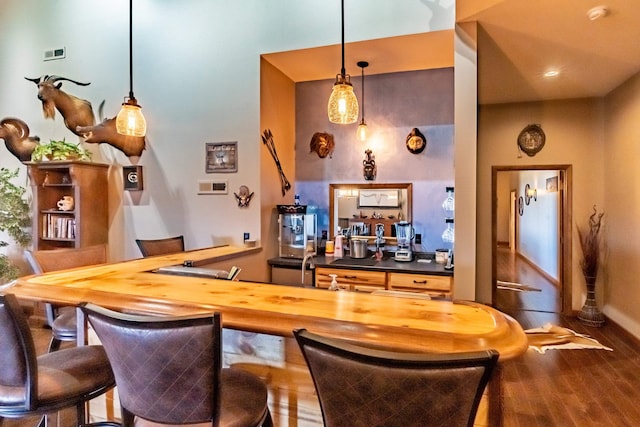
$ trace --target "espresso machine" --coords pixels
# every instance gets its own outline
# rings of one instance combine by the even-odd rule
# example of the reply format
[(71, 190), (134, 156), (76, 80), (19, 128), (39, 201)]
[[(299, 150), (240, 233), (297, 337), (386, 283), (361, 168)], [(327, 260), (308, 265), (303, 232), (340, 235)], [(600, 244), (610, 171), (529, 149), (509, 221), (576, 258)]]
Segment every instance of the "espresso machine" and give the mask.
[(404, 221), (399, 222), (395, 223), (397, 245), (397, 249), (394, 257), (395, 261), (410, 262), (412, 259), (413, 254), (411, 248), (411, 243), (416, 234), (410, 222)]
[(317, 222), (316, 215), (306, 213), (306, 206), (302, 205), (278, 205), (279, 215), (278, 221), (279, 225), (279, 257), (303, 259), (307, 253), (316, 253), (317, 249), (317, 234), (316, 236)]

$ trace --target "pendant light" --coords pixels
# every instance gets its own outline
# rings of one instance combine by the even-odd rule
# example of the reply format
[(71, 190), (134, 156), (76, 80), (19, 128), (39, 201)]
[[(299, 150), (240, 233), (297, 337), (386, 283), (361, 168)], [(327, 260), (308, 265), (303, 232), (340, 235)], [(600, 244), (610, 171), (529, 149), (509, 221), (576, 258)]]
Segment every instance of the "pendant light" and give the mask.
[(364, 102), (365, 98), (364, 97), (365, 94), (364, 89), (364, 68), (368, 67), (369, 63), (366, 61), (360, 61), (356, 63), (362, 70), (361, 85), (362, 83), (362, 93), (361, 97), (362, 107), (362, 117), (356, 133), (357, 137), (360, 141), (366, 141), (368, 131), (364, 116), (365, 111)]
[(328, 104), (328, 114), (330, 122), (340, 124), (351, 124), (357, 122), (358, 114), (358, 102), (354, 92), (350, 81), (350, 77), (345, 70), (344, 37), (344, 0), (341, 0), (342, 26), (342, 66), (340, 74), (336, 74), (336, 80)]
[(123, 135), (141, 137), (145, 136), (146, 132), (146, 121), (142, 113), (140, 104), (139, 106), (133, 92), (133, 42), (132, 27), (133, 23), (132, 14), (132, 6), (133, 0), (129, 0), (129, 49), (130, 89), (128, 99), (126, 98), (116, 119), (116, 128), (118, 133)]

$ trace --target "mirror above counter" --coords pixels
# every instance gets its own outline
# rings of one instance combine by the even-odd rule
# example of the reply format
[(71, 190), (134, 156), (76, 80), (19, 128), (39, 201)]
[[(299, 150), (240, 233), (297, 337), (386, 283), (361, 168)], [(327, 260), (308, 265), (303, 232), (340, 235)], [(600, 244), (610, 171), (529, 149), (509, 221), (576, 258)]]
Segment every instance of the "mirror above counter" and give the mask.
[(342, 229), (356, 227), (361, 227), (362, 233), (357, 233), (375, 237), (375, 226), (379, 223), (384, 225), (384, 238), (394, 237), (393, 224), (400, 221), (412, 222), (412, 183), (406, 183), (363, 184), (353, 183), (349, 184), (329, 184), (329, 220), (330, 238), (334, 239), (339, 226)]

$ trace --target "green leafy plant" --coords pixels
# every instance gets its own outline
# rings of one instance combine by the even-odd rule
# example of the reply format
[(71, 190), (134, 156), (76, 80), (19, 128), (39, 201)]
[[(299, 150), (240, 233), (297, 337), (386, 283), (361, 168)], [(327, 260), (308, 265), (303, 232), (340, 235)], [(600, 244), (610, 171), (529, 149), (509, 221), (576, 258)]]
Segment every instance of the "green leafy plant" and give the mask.
[(91, 153), (78, 144), (67, 143), (64, 139), (61, 141), (52, 140), (48, 143), (41, 143), (37, 145), (32, 154), (31, 159), (32, 161), (37, 162), (52, 160), (91, 160)]
[[(30, 224), (30, 211), (28, 202), (24, 198), (25, 188), (13, 184), (12, 180), (18, 176), (18, 170), (12, 171), (5, 168), (0, 168), (0, 231), (6, 232), (16, 243), (23, 247), (27, 246), (31, 240), (31, 236), (27, 228)], [(12, 280), (17, 276), (18, 271), (5, 254), (0, 254), (0, 280)], [(0, 247), (6, 247), (9, 243), (0, 240)]]

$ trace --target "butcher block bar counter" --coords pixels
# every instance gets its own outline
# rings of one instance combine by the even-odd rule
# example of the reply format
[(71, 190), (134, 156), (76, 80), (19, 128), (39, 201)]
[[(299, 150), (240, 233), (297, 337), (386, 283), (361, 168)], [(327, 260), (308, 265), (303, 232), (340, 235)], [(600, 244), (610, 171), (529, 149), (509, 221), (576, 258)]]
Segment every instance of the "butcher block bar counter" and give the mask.
[[(259, 283), (160, 274), (154, 271), (161, 267), (180, 265), (187, 261), (195, 267), (249, 254), (258, 249), (224, 246), (91, 267), (87, 267), (20, 278), (9, 291), (24, 300), (49, 301), (64, 304), (74, 304), (87, 301), (117, 310), (164, 315), (181, 315), (215, 311), (221, 312), (224, 328), (290, 338), (294, 328), (306, 328), (314, 332), (377, 347), (419, 352), (459, 352), (493, 348), (498, 351), (501, 363), (522, 354), (527, 348), (526, 336), (518, 323), (510, 317), (490, 307), (473, 302), (441, 301), (374, 295), (343, 291), (334, 292), (326, 290)], [(490, 411), (499, 411), (499, 399), (491, 405)]]

